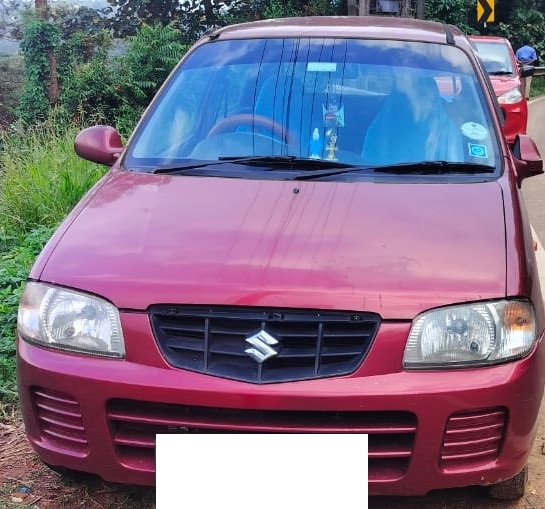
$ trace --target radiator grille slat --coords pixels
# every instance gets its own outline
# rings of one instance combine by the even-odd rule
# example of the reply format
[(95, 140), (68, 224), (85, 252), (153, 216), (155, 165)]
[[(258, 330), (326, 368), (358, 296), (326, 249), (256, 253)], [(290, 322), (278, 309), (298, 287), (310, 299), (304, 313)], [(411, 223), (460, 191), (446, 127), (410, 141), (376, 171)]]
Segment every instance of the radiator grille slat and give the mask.
[[(155, 337), (163, 356), (172, 366), (220, 377), (260, 384), (339, 376), (354, 372), (362, 363), (378, 330), (380, 316), (370, 313), (344, 312), (313, 310), (297, 310), (262, 308), (184, 306), (151, 306), (150, 317)], [(270, 345), (263, 344), (251, 345), (247, 339), (265, 330), (276, 342)], [(273, 354), (264, 360), (255, 360), (247, 351), (252, 348)]]
[(407, 472), (413, 449), (417, 428), (416, 416), (408, 412), (341, 412), (250, 410), (173, 405), (124, 400), (110, 400), (107, 406), (107, 417), (112, 433), (113, 443), (124, 462), (132, 468), (148, 471), (155, 471), (154, 452), (156, 434), (175, 433), (368, 433), (369, 482), (400, 479)]

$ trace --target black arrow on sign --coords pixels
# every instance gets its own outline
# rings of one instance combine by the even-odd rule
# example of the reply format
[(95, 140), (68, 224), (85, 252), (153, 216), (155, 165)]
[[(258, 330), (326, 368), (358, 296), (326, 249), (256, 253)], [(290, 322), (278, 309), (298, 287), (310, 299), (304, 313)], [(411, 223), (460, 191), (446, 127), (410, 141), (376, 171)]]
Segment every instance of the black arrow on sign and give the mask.
[(483, 10), (483, 12), (481, 16), (477, 21), (478, 22), (486, 22), (492, 13), (493, 12), (492, 7), (488, 4), (488, 0), (478, 0), (478, 4), (480, 4)]

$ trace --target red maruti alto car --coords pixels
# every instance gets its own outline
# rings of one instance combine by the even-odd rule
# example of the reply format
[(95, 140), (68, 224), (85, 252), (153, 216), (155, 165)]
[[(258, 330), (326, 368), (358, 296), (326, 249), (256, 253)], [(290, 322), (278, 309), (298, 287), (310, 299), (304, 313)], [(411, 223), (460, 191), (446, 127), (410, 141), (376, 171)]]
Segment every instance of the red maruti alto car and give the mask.
[(495, 497), (521, 496), (545, 380), (543, 336), (545, 321), (530, 228), (519, 191), (523, 179), (542, 172), (542, 160), (532, 140), (521, 134), (510, 149), (502, 135), (496, 101), (487, 89), (485, 71), (464, 35), (453, 26), (405, 19), (324, 17), (265, 21), (222, 28), (206, 35), (187, 53), (155, 98), (124, 148), (114, 127), (94, 126), (79, 134), (74, 145), (80, 156), (112, 167), (61, 224), (35, 263), (21, 301), (18, 324), (19, 389), (27, 435), (42, 460), (51, 466), (95, 473), (109, 481), (152, 485), (155, 481), (155, 436), (159, 433), (364, 433), (369, 435), (369, 494), (418, 495), (437, 488), (492, 484)]
[(511, 45), (507, 39), (494, 36), (469, 36), (470, 41), (481, 58), (488, 74), (499, 103), (505, 117), (505, 122), (503, 126), (503, 131), (509, 143), (513, 143), (518, 134), (526, 134), (527, 128), (528, 110), (523, 88), (521, 78), (533, 74), (534, 70), (533, 66), (524, 66), (520, 69)]

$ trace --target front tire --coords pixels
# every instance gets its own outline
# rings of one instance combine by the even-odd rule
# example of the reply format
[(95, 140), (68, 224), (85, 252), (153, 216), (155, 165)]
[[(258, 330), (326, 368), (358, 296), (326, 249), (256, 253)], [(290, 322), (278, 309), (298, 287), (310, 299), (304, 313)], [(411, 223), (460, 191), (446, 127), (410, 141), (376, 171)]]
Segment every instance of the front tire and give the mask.
[(524, 469), (512, 478), (493, 485), (490, 488), (490, 497), (499, 500), (515, 500), (520, 498), (524, 495), (528, 479), (528, 466), (525, 466)]

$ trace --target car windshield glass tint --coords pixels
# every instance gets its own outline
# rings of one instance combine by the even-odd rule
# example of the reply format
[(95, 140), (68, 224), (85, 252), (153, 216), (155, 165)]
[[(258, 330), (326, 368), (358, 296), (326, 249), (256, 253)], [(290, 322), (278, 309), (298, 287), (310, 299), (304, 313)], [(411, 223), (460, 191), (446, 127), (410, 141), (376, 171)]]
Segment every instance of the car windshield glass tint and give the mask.
[(442, 44), (408, 42), (306, 38), (302, 39), (263, 39), (216, 41), (197, 47), (184, 61), (147, 114), (129, 145), (124, 162), (125, 166), (150, 171), (160, 167), (190, 164), (194, 161), (217, 161), (227, 158), (290, 156), (296, 158), (321, 159), (355, 166), (400, 164), (424, 161), (464, 162), (494, 166), (498, 160), (497, 143), (482, 89), (467, 55), (458, 48)]
[(472, 41), (482, 61), (487, 72), (492, 75), (515, 74), (515, 70), (512, 57), (509, 50), (508, 46), (503, 43), (494, 42)]

